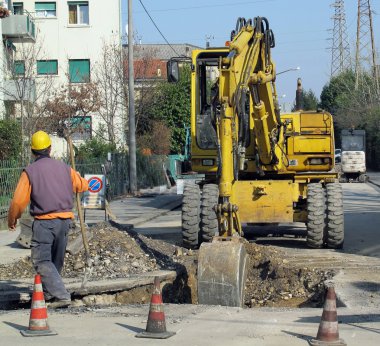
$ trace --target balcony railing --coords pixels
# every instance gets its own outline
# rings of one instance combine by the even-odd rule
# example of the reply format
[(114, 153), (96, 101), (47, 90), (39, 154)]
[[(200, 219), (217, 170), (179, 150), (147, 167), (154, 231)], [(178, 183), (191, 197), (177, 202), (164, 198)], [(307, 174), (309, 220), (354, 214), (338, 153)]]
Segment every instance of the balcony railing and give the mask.
[(36, 37), (36, 32), (34, 19), (30, 13), (24, 10), (23, 14), (19, 14), (11, 15), (5, 18), (1, 19), (2, 31), (2, 35), (7, 38), (12, 40), (14, 42), (31, 41), (35, 41)]

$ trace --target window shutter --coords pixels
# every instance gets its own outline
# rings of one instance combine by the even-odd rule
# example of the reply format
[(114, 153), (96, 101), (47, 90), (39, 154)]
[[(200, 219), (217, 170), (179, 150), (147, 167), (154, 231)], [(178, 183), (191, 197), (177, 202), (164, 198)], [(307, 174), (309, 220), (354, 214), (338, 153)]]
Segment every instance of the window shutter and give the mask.
[(48, 10), (52, 11), (56, 10), (56, 3), (54, 2), (36, 2), (35, 4), (35, 8), (36, 12), (37, 10), (44, 11), (42, 10), (50, 11)]

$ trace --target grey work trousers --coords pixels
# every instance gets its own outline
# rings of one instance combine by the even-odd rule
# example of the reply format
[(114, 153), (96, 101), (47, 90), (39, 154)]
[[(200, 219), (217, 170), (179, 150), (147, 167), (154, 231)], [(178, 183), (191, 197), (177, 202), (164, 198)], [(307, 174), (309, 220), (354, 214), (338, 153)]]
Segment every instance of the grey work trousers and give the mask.
[(70, 299), (70, 294), (65, 287), (60, 274), (63, 267), (69, 229), (71, 223), (71, 219), (61, 219), (41, 220), (35, 219), (33, 223), (33, 232), (31, 244), (31, 254), (34, 267), (37, 273), (41, 275), (42, 284), (45, 292), (46, 292), (53, 297), (60, 299)]

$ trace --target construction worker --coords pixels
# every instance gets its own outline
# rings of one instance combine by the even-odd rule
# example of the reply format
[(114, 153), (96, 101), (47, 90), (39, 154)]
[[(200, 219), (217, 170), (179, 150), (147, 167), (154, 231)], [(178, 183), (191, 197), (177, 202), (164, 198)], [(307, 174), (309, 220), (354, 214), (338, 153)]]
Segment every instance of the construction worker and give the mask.
[(16, 225), (24, 210), (30, 202), (30, 213), (34, 218), (32, 229), (31, 256), (36, 272), (41, 275), (46, 301), (51, 300), (50, 307), (62, 307), (70, 305), (71, 301), (70, 293), (66, 289), (60, 275), (63, 266), (69, 228), (74, 215), (72, 211), (73, 205), (73, 192), (83, 192), (88, 190), (88, 182), (75, 171), (63, 162), (50, 158), (51, 146), (51, 140), (47, 132), (39, 131), (32, 135), (31, 142), (31, 149), (36, 160), (24, 169), (21, 175), (8, 212), (8, 226), (10, 231), (15, 231)]

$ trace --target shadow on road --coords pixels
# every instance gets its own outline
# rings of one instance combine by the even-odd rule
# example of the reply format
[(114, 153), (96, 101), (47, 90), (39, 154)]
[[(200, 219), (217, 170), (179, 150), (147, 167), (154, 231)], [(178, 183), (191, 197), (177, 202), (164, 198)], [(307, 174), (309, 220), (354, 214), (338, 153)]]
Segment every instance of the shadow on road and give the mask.
[[(339, 315), (339, 310), (338, 312), (338, 323), (341, 324), (348, 324), (367, 323), (371, 323), (380, 322), (380, 314), (367, 314), (359, 315), (361, 314), (349, 315)], [(306, 317), (302, 317), (295, 321), (301, 323), (319, 323), (321, 320), (321, 316), (308, 316)]]
[(138, 333), (145, 331), (146, 330), (141, 328), (128, 325), (127, 324), (115, 323), (115, 324), (120, 326), (121, 327), (129, 330), (133, 332)]
[(352, 285), (353, 285), (361, 290), (371, 292), (376, 292), (374, 293), (380, 292), (380, 283), (376, 282), (358, 281), (357, 282), (353, 282)]
[(3, 321), (3, 323), (15, 329), (20, 331), (22, 330), (26, 330), (27, 328), (27, 326), (24, 326), (17, 324), (11, 322)]

